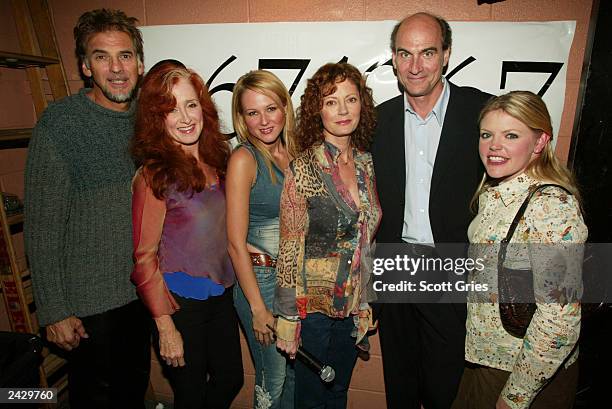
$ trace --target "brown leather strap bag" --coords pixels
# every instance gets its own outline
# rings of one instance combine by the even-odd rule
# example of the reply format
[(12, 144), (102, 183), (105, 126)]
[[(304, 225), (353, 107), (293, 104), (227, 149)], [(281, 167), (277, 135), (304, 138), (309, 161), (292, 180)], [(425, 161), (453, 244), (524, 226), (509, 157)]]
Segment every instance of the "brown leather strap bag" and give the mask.
[(502, 324), (507, 332), (517, 338), (523, 338), (536, 309), (533, 282), (533, 270), (517, 270), (504, 267), (508, 245), (518, 225), (526, 210), (531, 199), (535, 193), (547, 187), (557, 187), (572, 195), (569, 191), (560, 185), (552, 184), (543, 184), (533, 187), (519, 209), (511, 224), (506, 236), (501, 242), (498, 257), (498, 273), (499, 311)]

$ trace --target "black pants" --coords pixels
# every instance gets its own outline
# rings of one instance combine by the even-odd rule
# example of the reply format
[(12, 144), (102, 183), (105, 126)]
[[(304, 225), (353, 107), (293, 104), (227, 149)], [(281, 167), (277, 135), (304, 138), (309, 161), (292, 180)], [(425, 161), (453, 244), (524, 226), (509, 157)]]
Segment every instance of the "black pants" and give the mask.
[(81, 340), (79, 346), (68, 354), (68, 384), (70, 405), (71, 409), (111, 409), (122, 408), (137, 409), (144, 408), (144, 396), (149, 383), (151, 322), (150, 315), (140, 301), (136, 300), (124, 306), (99, 314), (80, 318), (89, 337)]
[[(185, 298), (172, 294), (181, 307), (172, 317), (175, 325), (183, 338), (185, 366), (176, 368), (163, 364), (164, 372), (170, 381), (174, 394), (174, 409), (206, 408), (215, 409), (229, 408), (233, 400), (243, 386), (243, 370), (237, 317), (233, 305), (231, 289), (227, 289), (223, 294), (203, 301)], [(159, 353), (159, 334), (154, 330), (154, 344)]]
[(464, 354), (466, 309), (465, 304), (384, 304), (379, 313), (379, 327), (387, 405), (387, 409), (419, 409), (422, 405), (428, 409), (449, 409), (456, 395), (464, 367)]

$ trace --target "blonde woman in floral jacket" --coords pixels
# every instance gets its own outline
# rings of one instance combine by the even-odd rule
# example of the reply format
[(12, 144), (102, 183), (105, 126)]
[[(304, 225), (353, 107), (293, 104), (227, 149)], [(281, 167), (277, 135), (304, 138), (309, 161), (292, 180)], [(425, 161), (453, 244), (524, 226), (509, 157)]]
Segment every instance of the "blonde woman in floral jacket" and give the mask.
[[(579, 276), (582, 259), (582, 246), (588, 235), (580, 209), (580, 197), (571, 174), (555, 157), (552, 145), (552, 126), (547, 108), (540, 97), (530, 92), (516, 91), (491, 99), (481, 112), (479, 152), (487, 173), (475, 197), (479, 212), (468, 229), (471, 257), (484, 259), (484, 269), (474, 272), (469, 279), (489, 284), (489, 292), (470, 292), (468, 299), (467, 333), (465, 349), (467, 365), (453, 409), (472, 408), (494, 408), (572, 409), (578, 374), (577, 360), (581, 313), (577, 292), (568, 295), (565, 280)], [(536, 308), (523, 338), (515, 337), (506, 331), (500, 319), (498, 281), (498, 254), (500, 241), (505, 238), (521, 204), (541, 184), (555, 184), (563, 187), (545, 187), (534, 194), (508, 245), (504, 268), (532, 271)], [(565, 272), (566, 278), (558, 277), (559, 272)]]

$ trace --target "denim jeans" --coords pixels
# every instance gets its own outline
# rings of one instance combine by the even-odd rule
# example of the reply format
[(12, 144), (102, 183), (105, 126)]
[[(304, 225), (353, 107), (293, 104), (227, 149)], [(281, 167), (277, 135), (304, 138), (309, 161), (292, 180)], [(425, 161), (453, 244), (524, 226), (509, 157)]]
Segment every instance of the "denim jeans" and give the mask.
[(297, 359), (295, 364), (296, 390), (296, 409), (345, 409), (347, 404), (347, 393), (358, 352), (355, 343), (355, 338), (350, 336), (354, 326), (353, 317), (343, 318), (332, 318), (320, 313), (310, 313), (302, 322), (301, 333), (302, 347), (316, 357), (323, 363), (331, 366), (335, 371), (335, 380), (328, 384), (323, 383), (318, 374), (307, 367)]
[[(293, 409), (295, 396), (294, 387), (294, 372), (293, 365), (276, 348), (275, 344), (266, 347), (260, 344), (255, 338), (252, 323), (252, 316), (249, 304), (240, 287), (236, 285), (234, 291), (234, 303), (246, 337), (254, 364), (255, 370), (255, 386), (254, 409)], [(270, 311), (273, 307), (274, 293), (276, 285), (276, 273), (274, 268), (253, 266), (260, 291), (265, 304)]]

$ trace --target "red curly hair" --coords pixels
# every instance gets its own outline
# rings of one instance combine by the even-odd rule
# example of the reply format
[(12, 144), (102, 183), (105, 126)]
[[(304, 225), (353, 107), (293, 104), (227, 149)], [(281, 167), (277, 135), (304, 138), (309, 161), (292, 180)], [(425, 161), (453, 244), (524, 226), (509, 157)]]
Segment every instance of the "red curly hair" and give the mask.
[(348, 80), (354, 83), (359, 91), (361, 103), (361, 112), (359, 124), (351, 136), (351, 144), (359, 150), (365, 151), (369, 149), (376, 123), (376, 112), (371, 89), (366, 85), (366, 81), (358, 69), (349, 63), (328, 63), (319, 68), (313, 76), (307, 82), (306, 88), (301, 98), (301, 103), (297, 111), (297, 142), (300, 153), (314, 145), (321, 144), (324, 140), (322, 119), (320, 114), (323, 107), (323, 98), (335, 92), (337, 88), (336, 84)]
[(137, 107), (135, 133), (132, 141), (131, 150), (132, 155), (138, 165), (142, 166), (144, 175), (156, 198), (162, 199), (170, 186), (182, 192), (190, 190), (198, 193), (206, 187), (206, 179), (195, 158), (187, 154), (183, 150), (167, 133), (165, 123), (166, 116), (176, 107), (176, 100), (172, 93), (173, 86), (182, 78), (190, 81), (199, 97), (200, 104), (202, 108), (204, 126), (198, 147), (199, 156), (203, 162), (215, 168), (220, 178), (224, 178), (229, 154), (229, 147), (219, 129), (219, 118), (216, 108), (202, 79), (198, 74), (186, 68), (176, 61), (170, 60), (156, 64), (143, 79)]

